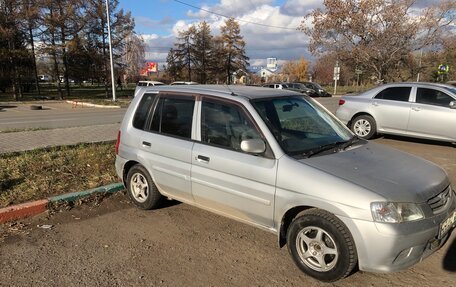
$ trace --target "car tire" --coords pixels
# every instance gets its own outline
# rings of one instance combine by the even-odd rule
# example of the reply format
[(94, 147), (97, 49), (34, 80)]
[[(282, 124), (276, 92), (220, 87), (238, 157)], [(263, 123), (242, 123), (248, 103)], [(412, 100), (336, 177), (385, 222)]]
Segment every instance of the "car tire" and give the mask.
[(138, 207), (142, 209), (147, 210), (154, 209), (160, 206), (161, 202), (163, 201), (163, 197), (158, 190), (152, 179), (150, 175), (144, 166), (138, 164), (135, 165), (128, 171), (126, 184), (129, 197), (134, 203)]
[(287, 231), (287, 242), (288, 250), (296, 265), (306, 274), (321, 281), (328, 282), (333, 282), (343, 278), (349, 275), (357, 263), (357, 255), (354, 241), (347, 227), (336, 217), (330, 213), (325, 211), (313, 208), (300, 213), (292, 222)]
[(374, 118), (368, 115), (360, 115), (352, 120), (351, 122), (350, 129), (359, 137), (367, 140), (372, 138), (377, 132), (376, 122), (375, 122)]

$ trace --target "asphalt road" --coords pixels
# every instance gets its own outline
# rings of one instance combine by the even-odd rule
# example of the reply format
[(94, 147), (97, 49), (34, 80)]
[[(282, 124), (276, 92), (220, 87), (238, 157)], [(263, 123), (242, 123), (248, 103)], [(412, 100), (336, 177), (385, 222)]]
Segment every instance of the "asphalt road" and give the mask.
[(43, 110), (30, 110), (31, 104), (6, 105), (0, 111), (0, 131), (20, 129), (47, 129), (71, 127), (109, 124), (114, 123), (120, 123), (126, 110), (125, 108), (113, 109), (104, 108), (74, 107), (70, 104), (66, 103), (46, 103), (33, 105), (42, 105)]
[[(31, 104), (17, 104), (3, 105), (0, 111), (0, 131), (30, 129), (48, 129), (72, 127), (110, 124), (115, 123), (120, 123), (127, 108), (116, 109), (83, 107), (79, 106), (75, 107), (71, 104), (54, 102), (56, 103), (37, 103), (32, 105), (40, 105), (44, 108), (41, 110), (31, 110)], [(334, 114), (337, 108), (338, 98), (315, 98)]]

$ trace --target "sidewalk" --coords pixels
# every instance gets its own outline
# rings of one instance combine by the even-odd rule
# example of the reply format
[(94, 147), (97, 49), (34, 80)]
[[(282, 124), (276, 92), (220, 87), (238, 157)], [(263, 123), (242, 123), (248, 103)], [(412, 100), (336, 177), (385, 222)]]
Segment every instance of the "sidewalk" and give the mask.
[(118, 123), (113, 124), (90, 126), (64, 128), (44, 130), (4, 133), (0, 133), (0, 154), (3, 153), (23, 151), (47, 147), (65, 145), (71, 145), (85, 142), (89, 143), (116, 140), (118, 130), (121, 125)]

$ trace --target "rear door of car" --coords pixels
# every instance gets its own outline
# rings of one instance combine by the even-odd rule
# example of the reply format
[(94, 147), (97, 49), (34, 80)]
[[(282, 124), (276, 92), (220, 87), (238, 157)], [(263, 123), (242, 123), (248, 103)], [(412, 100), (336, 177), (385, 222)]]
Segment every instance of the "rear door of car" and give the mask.
[(195, 97), (190, 95), (185, 95), (160, 92), (156, 98), (148, 120), (145, 129), (140, 138), (138, 157), (139, 157), (151, 174), (155, 183), (161, 192), (174, 198), (188, 201), (192, 201), (191, 190), (191, 156), (193, 145), (192, 134), (192, 122), (194, 115)]
[(412, 87), (408, 86), (399, 86), (395, 87), (388, 87), (382, 90), (374, 96), (370, 103), (370, 108), (377, 124), (377, 128), (381, 131), (405, 134), (407, 132), (407, 128), (411, 105), (409, 101)]
[(451, 96), (442, 90), (430, 87), (417, 87), (416, 90), (414, 103), (412, 103), (409, 123), (408, 126), (408, 132), (410, 136), (427, 137), (443, 140), (456, 141), (456, 109), (451, 109), (449, 105), (451, 101), (455, 101), (456, 99)]
[(199, 132), (199, 140), (194, 144), (192, 159), (192, 193), (197, 204), (209, 209), (238, 220), (255, 224), (270, 229), (273, 225), (273, 215), (277, 162), (268, 146), (266, 154), (255, 155), (243, 152), (240, 147), (240, 143), (243, 139), (256, 138), (264, 138), (248, 111), (241, 105), (233, 101), (222, 100), (203, 96), (200, 103)]

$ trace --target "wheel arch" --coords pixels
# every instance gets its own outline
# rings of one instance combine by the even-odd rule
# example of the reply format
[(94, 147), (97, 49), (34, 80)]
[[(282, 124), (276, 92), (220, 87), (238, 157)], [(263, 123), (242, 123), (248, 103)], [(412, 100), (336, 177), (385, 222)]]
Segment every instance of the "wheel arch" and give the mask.
[(353, 120), (359, 116), (365, 115), (368, 116), (372, 117), (377, 124), (377, 121), (375, 117), (370, 113), (369, 112), (361, 111), (362, 112), (358, 112), (353, 115), (347, 124), (348, 127), (351, 127)]
[(124, 165), (122, 173), (122, 180), (124, 184), (125, 187), (127, 183), (126, 182), (128, 173), (132, 167), (138, 164), (140, 164), (139, 162), (132, 160), (129, 161), (124, 164)]
[(288, 209), (282, 217), (278, 234), (278, 243), (280, 248), (281, 248), (286, 245), (286, 238), (288, 229), (293, 219), (297, 217), (297, 215), (306, 210), (311, 209), (316, 207), (311, 206), (299, 205), (301, 206), (296, 206), (289, 209)]

